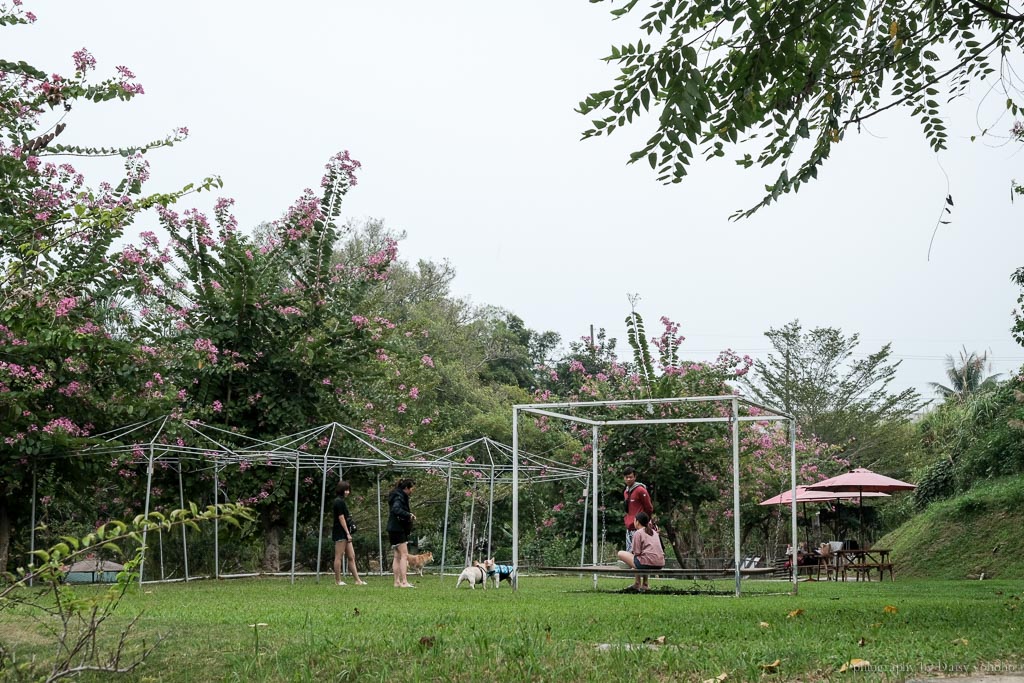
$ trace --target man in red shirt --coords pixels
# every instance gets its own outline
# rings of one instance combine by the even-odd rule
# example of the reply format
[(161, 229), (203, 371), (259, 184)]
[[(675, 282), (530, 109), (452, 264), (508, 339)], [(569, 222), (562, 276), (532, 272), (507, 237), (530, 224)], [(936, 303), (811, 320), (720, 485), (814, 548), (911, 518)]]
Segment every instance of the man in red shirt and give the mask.
[(624, 522), (626, 529), (626, 550), (631, 553), (634, 531), (634, 521), (637, 513), (643, 511), (649, 515), (653, 514), (653, 505), (648, 491), (645, 485), (637, 481), (636, 470), (632, 467), (626, 467), (623, 471), (625, 485), (624, 494), (624, 503), (625, 511)]

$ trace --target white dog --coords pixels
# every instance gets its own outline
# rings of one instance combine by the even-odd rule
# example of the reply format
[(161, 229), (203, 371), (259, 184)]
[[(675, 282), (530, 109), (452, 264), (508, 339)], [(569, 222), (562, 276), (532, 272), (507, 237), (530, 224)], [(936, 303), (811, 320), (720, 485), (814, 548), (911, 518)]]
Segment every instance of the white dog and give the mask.
[(467, 581), (472, 589), (475, 589), (475, 585), (478, 583), (482, 584), (485, 591), (487, 587), (487, 571), (480, 563), (475, 562), (470, 566), (466, 567), (459, 576), (456, 585), (456, 589), (463, 581)]

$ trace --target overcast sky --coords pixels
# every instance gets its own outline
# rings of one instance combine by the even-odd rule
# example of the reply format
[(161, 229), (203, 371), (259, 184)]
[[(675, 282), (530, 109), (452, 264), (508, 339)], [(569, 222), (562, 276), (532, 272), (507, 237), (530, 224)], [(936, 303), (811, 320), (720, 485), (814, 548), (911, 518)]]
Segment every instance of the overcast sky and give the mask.
[[(373, 217), (409, 234), (399, 251), (407, 261), (448, 259), (458, 272), (453, 291), (479, 304), (502, 305), (537, 330), (556, 330), (567, 340), (588, 334), (589, 326), (606, 327), (626, 356), (623, 319), (629, 311), (627, 293), (640, 293), (639, 309), (653, 334), (663, 314), (681, 323), (684, 355), (705, 359), (726, 348), (757, 356), (768, 350), (764, 331), (797, 318), (807, 327), (832, 325), (861, 335), (864, 354), (890, 341), (903, 362), (898, 382), (932, 395), (926, 383), (944, 379), (944, 357), (962, 348), (989, 352), (995, 372), (1012, 373), (1024, 363), (1024, 351), (1009, 335), (1017, 293), (1008, 276), (1024, 262), (1024, 238), (1019, 227), (1024, 201), (1010, 202), (1010, 184), (1024, 161), (1017, 146), (969, 141), (981, 124), (1004, 136), (1012, 121), (996, 119), (1000, 99), (976, 88), (953, 111), (951, 149), (935, 156), (904, 110), (891, 111), (844, 141), (815, 183), (746, 221), (728, 222), (731, 212), (757, 202), (767, 177), (737, 168), (730, 159), (697, 167), (682, 185), (661, 186), (647, 165), (627, 166), (624, 161), (652, 131), (652, 119), (611, 138), (579, 141), (587, 121), (573, 110), (589, 92), (609, 87), (615, 72), (600, 60), (612, 43), (636, 39), (635, 20), (611, 22), (606, 5), (579, 0), (527, 0), (520, 3), (367, 1), (266, 3), (24, 0), (40, 19), (31, 27), (1, 28), (0, 58), (23, 60), (50, 71), (71, 72), (71, 52), (85, 46), (98, 58), (100, 76), (123, 64), (134, 70), (147, 93), (133, 102), (76, 108), (63, 140), (105, 146), (155, 140), (180, 125), (192, 131), (188, 142), (152, 156), (152, 191), (168, 190), (219, 173), (243, 227), (278, 217), (304, 187), (316, 187), (325, 161), (344, 148), (364, 164), (359, 183), (345, 203), (349, 218)], [(929, 262), (927, 249), (948, 189), (956, 202), (952, 224), (940, 226)]]

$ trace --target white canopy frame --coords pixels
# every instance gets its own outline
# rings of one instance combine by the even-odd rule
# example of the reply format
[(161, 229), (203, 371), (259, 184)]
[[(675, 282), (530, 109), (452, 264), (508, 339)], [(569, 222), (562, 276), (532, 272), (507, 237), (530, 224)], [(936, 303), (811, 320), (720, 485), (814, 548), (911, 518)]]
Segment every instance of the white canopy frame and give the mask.
[[(794, 417), (780, 410), (738, 395), (733, 395), (555, 403), (514, 405), (512, 417), (513, 451), (513, 566), (519, 566), (519, 518), (518, 491), (519, 463), (518, 450), (520, 413), (537, 415), (592, 427), (591, 483), (594, 494), (591, 498), (592, 562), (595, 567), (598, 563), (597, 523), (598, 519), (599, 459), (600, 431), (602, 427), (633, 425), (716, 423), (728, 424), (731, 430), (732, 442), (734, 571), (735, 597), (741, 596), (740, 497), (739, 463), (740, 449), (740, 423), (747, 422), (788, 421), (789, 429), (791, 488), (796, 489), (796, 421)], [(577, 410), (582, 411), (599, 407), (654, 406), (675, 404), (680, 403), (728, 404), (730, 415), (719, 417), (595, 419), (574, 414)], [(791, 506), (791, 569), (792, 595), (798, 591), (797, 535), (796, 506)], [(758, 410), (758, 415), (740, 415), (740, 405)], [(592, 583), (596, 589), (598, 576), (595, 572)], [(518, 590), (518, 578), (512, 587)]]
[[(345, 467), (385, 467), (419, 470), (448, 479), (442, 544), (441, 575), (444, 575), (452, 474), (456, 472), (475, 471), (488, 478), (489, 492), (487, 528), (488, 555), (492, 548), (494, 488), (500, 481), (513, 479), (517, 482), (513, 488), (518, 496), (518, 475), (512, 476), (513, 470), (524, 473), (527, 480), (537, 482), (582, 481), (585, 488), (590, 475), (586, 470), (546, 457), (522, 453), (515, 459), (511, 447), (486, 437), (424, 451), (333, 422), (269, 440), (256, 439), (226, 428), (169, 416), (163, 416), (136, 423), (99, 435), (105, 441), (75, 453), (75, 457), (132, 455), (133, 459), (146, 464), (146, 487), (144, 515), (150, 514), (153, 473), (157, 462), (178, 472), (179, 504), (184, 507), (183, 465), (187, 461), (197, 461), (212, 469), (214, 502), (221, 502), (220, 472), (232, 465), (248, 464), (295, 468), (295, 493), (293, 506), (291, 562), (290, 578), (295, 580), (299, 480), (303, 469), (315, 469), (321, 473), (320, 537), (318, 541), (316, 577), (320, 577), (328, 471), (337, 468), (340, 477)], [(214, 578), (227, 578), (252, 575), (220, 573), (219, 525), (214, 521)], [(382, 520), (379, 473), (377, 479), (378, 554), (383, 568)], [(163, 563), (163, 537), (159, 537), (160, 580), (145, 580), (146, 555), (140, 565), (139, 583), (165, 581)], [(343, 438), (353, 439), (359, 446), (359, 455), (345, 455), (332, 448)], [(187, 532), (182, 527), (182, 541), (185, 581), (195, 579), (189, 572)], [(35, 493), (33, 489), (31, 549), (35, 546)], [(188, 434), (194, 443), (185, 443), (177, 434)], [(144, 531), (143, 546), (148, 541)]]

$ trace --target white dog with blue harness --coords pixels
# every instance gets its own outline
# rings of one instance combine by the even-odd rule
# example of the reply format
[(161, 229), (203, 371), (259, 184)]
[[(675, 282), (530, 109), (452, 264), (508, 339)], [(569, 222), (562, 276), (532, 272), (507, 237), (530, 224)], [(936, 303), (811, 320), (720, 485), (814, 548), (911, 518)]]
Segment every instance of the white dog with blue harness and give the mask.
[(493, 558), (489, 559), (484, 559), (483, 566), (487, 574), (487, 579), (493, 579), (495, 588), (497, 588), (502, 580), (512, 583), (516, 577), (516, 570), (514, 566), (503, 564), (496, 564)]

